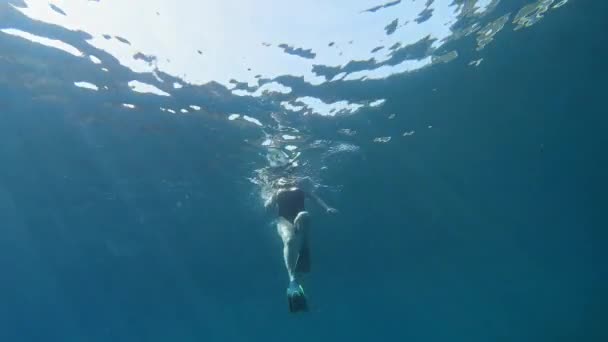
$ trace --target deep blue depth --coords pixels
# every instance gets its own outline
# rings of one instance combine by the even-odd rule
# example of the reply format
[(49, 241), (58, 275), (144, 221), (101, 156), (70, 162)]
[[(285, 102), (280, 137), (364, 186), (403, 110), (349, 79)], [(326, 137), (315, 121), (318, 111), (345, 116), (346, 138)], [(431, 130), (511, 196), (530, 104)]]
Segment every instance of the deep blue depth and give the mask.
[[(362, 133), (354, 139), (361, 149), (356, 155), (334, 161), (323, 175), (324, 183), (340, 186), (341, 191), (323, 194), (341, 213), (329, 218), (314, 208), (313, 271), (306, 284), (312, 310), (306, 315), (289, 315), (285, 295), (287, 279), (282, 262), (280, 241), (247, 178), (261, 161), (256, 151), (242, 143), (256, 134), (246, 128), (235, 128), (221, 115), (171, 117), (157, 111), (159, 99), (148, 95), (141, 110), (128, 112), (112, 104), (120, 95), (85, 94), (73, 86), (70, 74), (91, 72), (64, 54), (0, 34), (0, 73), (7, 75), (0, 84), (0, 341), (445, 341), (607, 341), (608, 280), (605, 207), (608, 121), (605, 106), (608, 52), (605, 38), (607, 5), (602, 1), (572, 1), (566, 10), (554, 12), (537, 25), (514, 33), (511, 26), (483, 51), (484, 62), (476, 69), (468, 66), (467, 48), (456, 61), (408, 75), (342, 88), (341, 97), (386, 98), (385, 112), (400, 113), (393, 121), (363, 114), (343, 119), (311, 118), (308, 123), (318, 136), (334, 136), (337, 127), (350, 127)], [(243, 99), (234, 102), (211, 100), (208, 107), (218, 114), (252, 109), (262, 113), (268, 104)], [(59, 36), (72, 34), (4, 14), (0, 21)], [(401, 135), (404, 126), (417, 131), (413, 138), (373, 145), (372, 136)], [(186, 90), (177, 101), (206, 98), (206, 90)], [(123, 69), (114, 82), (130, 79), (130, 71)], [(31, 85), (40, 78), (54, 80), (45, 85)], [(39, 64), (24, 63), (22, 56), (29, 56)], [(475, 44), (471, 39), (456, 44)]]

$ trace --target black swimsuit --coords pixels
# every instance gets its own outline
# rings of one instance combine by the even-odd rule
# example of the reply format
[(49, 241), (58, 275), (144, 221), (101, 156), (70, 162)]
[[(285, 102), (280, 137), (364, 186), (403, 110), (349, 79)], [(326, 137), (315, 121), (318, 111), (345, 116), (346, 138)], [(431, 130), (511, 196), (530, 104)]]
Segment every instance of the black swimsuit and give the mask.
[(296, 217), (300, 212), (305, 210), (304, 201), (305, 203), (305, 192), (298, 188), (289, 188), (291, 189), (283, 190), (279, 191), (277, 198), (277, 202), (279, 215), (287, 220), (292, 223)]

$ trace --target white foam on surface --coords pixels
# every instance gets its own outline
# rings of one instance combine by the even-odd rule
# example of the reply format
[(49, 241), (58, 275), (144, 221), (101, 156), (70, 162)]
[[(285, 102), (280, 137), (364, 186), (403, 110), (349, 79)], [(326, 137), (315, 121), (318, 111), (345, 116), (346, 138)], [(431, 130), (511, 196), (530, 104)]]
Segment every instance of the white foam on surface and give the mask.
[(283, 108), (289, 111), (296, 112), (302, 111), (306, 108), (303, 106), (292, 105), (291, 103), (287, 101), (284, 101), (280, 103)]
[(326, 103), (320, 99), (308, 96), (304, 97), (300, 97), (296, 99), (296, 102), (302, 103), (307, 110), (314, 114), (325, 116), (332, 116), (344, 114), (353, 114), (364, 106), (360, 104), (352, 103), (347, 102), (349, 101), (339, 101), (332, 103)]
[(391, 139), (391, 137), (390, 136), (387, 136), (383, 137), (378, 137), (373, 139), (373, 142), (378, 143), (386, 143), (390, 141)]
[[(252, 85), (257, 83), (256, 75), (271, 80), (284, 75), (300, 77), (311, 86), (329, 82), (326, 77), (313, 73), (313, 65), (342, 66), (352, 61), (365, 61), (373, 57), (379, 63), (390, 58), (389, 52), (370, 53), (376, 46), (409, 45), (427, 37), (434, 39), (433, 48), (440, 47), (453, 33), (450, 28), (458, 19), (463, 7), (456, 5), (451, 1), (436, 1), (427, 5), (428, 0), (405, 1), (373, 13), (363, 11), (378, 4), (373, 0), (358, 0), (334, 2), (265, 0), (246, 2), (239, 0), (181, 0), (179, 6), (170, 6), (168, 0), (147, 0), (144, 7), (140, 1), (62, 1), (61, 6), (70, 16), (61, 16), (52, 10), (45, 1), (25, 0), (27, 7), (17, 9), (30, 18), (61, 26), (74, 31), (81, 30), (91, 35), (90, 44), (111, 54), (123, 65), (137, 72), (152, 72), (155, 68), (191, 84), (206, 84), (213, 81), (230, 88), (230, 79)], [(368, 78), (378, 78), (418, 67), (423, 64), (408, 64), (409, 69), (401, 65), (384, 67), (380, 70), (370, 71)], [(403, 23), (410, 22), (387, 37), (385, 27), (397, 17)], [(138, 52), (158, 57), (154, 64), (132, 58)], [(289, 53), (278, 45), (285, 43), (293, 50), (308, 51), (307, 58)], [(426, 8), (433, 10), (431, 16), (423, 22), (414, 22)], [(127, 38), (131, 44), (125, 44), (115, 39), (103, 39), (103, 34)], [(367, 73), (353, 74), (349, 79), (361, 79)], [(479, 12), (486, 6), (487, 0), (480, 1)], [(256, 20), (265, 17), (272, 12), (272, 20)], [(220, 32), (223, 34), (201, 34), (201, 32)]]
[(256, 89), (253, 93), (243, 89), (236, 89), (232, 91), (233, 94), (239, 96), (244, 96), (259, 97), (264, 95), (268, 95), (273, 93), (284, 94), (288, 94), (292, 92), (292, 88), (285, 86), (278, 82), (269, 82)]
[(100, 59), (93, 55), (90, 55), (89, 58), (94, 64), (100, 64), (103, 62)]
[(11, 28), (6, 29), (0, 29), (0, 32), (10, 35), (22, 38), (30, 41), (36, 43), (63, 51), (77, 57), (82, 57), (83, 53), (79, 50), (73, 46), (62, 41), (54, 39), (50, 39), (45, 37), (38, 36), (22, 30)]
[[(90, 35), (86, 43), (112, 56), (123, 66), (136, 73), (152, 73), (160, 83), (163, 74), (171, 76), (174, 90), (190, 85), (219, 84), (236, 95), (256, 97), (275, 96), (286, 111), (329, 117), (354, 113), (365, 107), (381, 106), (374, 101), (368, 105), (369, 98), (356, 103), (336, 98), (315, 99), (307, 89), (333, 82), (329, 87), (339, 86), (344, 82), (368, 82), (420, 70), (458, 57), (457, 53), (435, 56), (449, 42), (481, 28), (472, 26), (476, 20), (496, 9), (499, 0), (455, 1), (449, 0), (406, 0), (376, 11), (365, 11), (383, 3), (373, 0), (329, 1), (305, 1), (261, 0), (253, 2), (238, 0), (181, 0), (178, 6), (167, 0), (127, 1), (110, 0), (98, 1), (55, 0), (68, 15), (57, 14), (46, 1), (24, 0), (25, 6), (13, 8), (33, 20), (62, 27), (74, 32), (81, 31)], [(516, 28), (528, 27), (540, 21), (550, 9), (562, 6), (568, 1), (536, 0), (514, 11)], [(14, 28), (7, 28), (0, 31), (58, 49), (79, 57), (83, 53), (66, 42), (37, 36)], [(393, 46), (406, 47), (426, 40), (430, 42), (427, 51), (417, 59), (395, 57)], [(478, 38), (486, 45), (503, 26), (504, 15), (498, 22), (484, 29)], [(386, 27), (397, 18), (399, 23), (396, 31), (387, 36)], [(286, 79), (297, 79), (304, 87), (288, 87)], [(97, 57), (89, 56), (93, 63), (102, 63)], [(171, 96), (157, 88), (156, 95)], [(421, 13), (429, 13), (428, 19), (420, 20)], [(123, 43), (115, 37), (123, 37), (131, 43)], [(258, 20), (266, 17), (272, 12), (272, 20)], [(152, 58), (134, 58), (139, 53)], [(246, 89), (235, 89), (241, 84), (247, 84)]]
[(384, 104), (387, 101), (384, 99), (381, 99), (373, 101), (368, 105), (371, 107), (378, 107)]
[(259, 126), (263, 126), (263, 125), (258, 119), (250, 117), (251, 116), (243, 115), (243, 120), (247, 121)]
[(77, 88), (78, 87), (91, 90), (98, 91), (99, 89), (96, 85), (91, 83), (82, 81), (83, 82), (74, 82), (74, 84)]
[(147, 94), (152, 94), (162, 96), (171, 96), (170, 94), (158, 88), (153, 85), (141, 82), (142, 81), (133, 80), (128, 83), (128, 84), (131, 89), (135, 92)]

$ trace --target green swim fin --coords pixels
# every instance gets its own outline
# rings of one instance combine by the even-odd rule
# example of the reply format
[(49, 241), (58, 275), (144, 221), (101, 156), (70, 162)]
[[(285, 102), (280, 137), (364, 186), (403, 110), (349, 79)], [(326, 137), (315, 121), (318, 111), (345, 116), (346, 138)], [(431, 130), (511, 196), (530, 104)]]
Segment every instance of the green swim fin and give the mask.
[(296, 281), (292, 281), (289, 286), (287, 290), (287, 295), (290, 313), (294, 313), (299, 312), (304, 312), (308, 311), (308, 307), (307, 300), (305, 295), (304, 290), (301, 285), (299, 285)]

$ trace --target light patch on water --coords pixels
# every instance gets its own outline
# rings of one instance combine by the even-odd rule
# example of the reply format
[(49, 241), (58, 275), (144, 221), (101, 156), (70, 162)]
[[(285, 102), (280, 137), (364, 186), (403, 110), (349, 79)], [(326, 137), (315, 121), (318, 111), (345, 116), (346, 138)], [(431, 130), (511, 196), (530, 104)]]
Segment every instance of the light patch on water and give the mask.
[(273, 93), (286, 94), (291, 94), (292, 88), (283, 85), (277, 82), (271, 82), (265, 84), (258, 88), (254, 92), (250, 92), (244, 89), (236, 89), (232, 91), (233, 94), (239, 96), (246, 96), (259, 97), (264, 95), (268, 95)]
[(405, 73), (420, 69), (433, 63), (432, 55), (419, 60), (406, 60), (394, 66), (388, 65), (383, 65), (377, 68), (369, 70), (364, 70), (351, 73), (344, 77), (344, 81), (363, 80), (378, 80), (387, 78), (391, 76)]
[(109, 72), (109, 70), (108, 69), (104, 67), (105, 68), (100, 69), (105, 72)]
[(470, 66), (477, 67), (482, 63), (483, 59), (484, 58), (481, 58), (477, 60), (472, 60), (468, 65)]
[(564, 0), (560, 1), (561, 2), (555, 4), (552, 8), (552, 9), (556, 9), (561, 7), (565, 5), (570, 0)]
[(89, 59), (95, 64), (100, 64), (103, 62), (100, 59), (93, 55), (89, 55)]
[(482, 50), (488, 44), (493, 41), (496, 34), (502, 30), (509, 19), (511, 13), (507, 13), (494, 21), (490, 23), (483, 28), (478, 31), (477, 41), (478, 45), (477, 50), (478, 51)]
[(190, 105), (189, 107), (194, 110), (196, 111), (200, 111), (202, 108), (200, 106), (194, 105)]
[(474, 13), (479, 14), (477, 15), (482, 14), (497, 5), (497, 3), (501, 0), (478, 0), (474, 2), (475, 9)]
[(296, 102), (302, 103), (308, 111), (310, 113), (319, 115), (324, 116), (331, 116), (347, 114), (353, 114), (364, 106), (360, 104), (352, 103), (347, 102), (349, 101), (339, 101), (332, 103), (325, 103), (320, 99), (312, 97), (307, 96), (305, 97), (300, 97), (296, 99)]
[(166, 108), (162, 107), (160, 107), (160, 110), (164, 112), (168, 111), (167, 110)]
[(387, 101), (384, 99), (380, 99), (370, 102), (369, 105), (371, 107), (378, 107), (384, 104)]
[(263, 146), (271, 146), (273, 143), (274, 142), (270, 139), (266, 139), (260, 144)]
[(396, 116), (396, 114), (390, 114), (388, 117), (389, 120), (391, 120), (395, 118)]
[(158, 81), (162, 83), (165, 81), (160, 77), (156, 71), (155, 70), (152, 74), (155, 78)]
[(158, 88), (152, 85), (135, 80), (133, 80), (128, 83), (128, 86), (135, 92), (142, 93), (153, 94), (161, 96), (171, 96), (169, 93), (165, 92)]
[(96, 85), (88, 82), (74, 82), (74, 85), (78, 87), (87, 89), (91, 90), (98, 91), (99, 89)]
[(331, 145), (331, 141), (322, 139), (319, 139), (315, 140), (311, 143), (310, 143), (309, 147), (313, 149), (325, 148)]
[[(151, 73), (161, 82), (159, 74), (164, 73), (179, 80), (172, 87), (179, 89), (186, 85), (201, 85), (216, 82), (238, 95), (258, 97), (275, 94), (290, 95), (293, 100), (281, 102), (281, 106), (287, 111), (328, 116), (354, 113), (364, 105), (338, 99), (324, 100), (308, 96), (312, 92), (299, 92), (278, 82), (284, 75), (306, 82), (304, 89), (330, 82), (337, 87), (343, 82), (378, 80), (415, 71), (454, 60), (459, 55), (454, 51), (437, 56), (447, 42), (476, 33), (480, 50), (493, 40), (509, 18), (508, 14), (481, 28), (484, 17), (497, 8), (500, 0), (395, 0), (384, 3), (370, 0), (357, 0), (336, 2), (263, 0), (248, 2), (237, 0), (181, 0), (179, 6), (168, 6), (168, 0), (147, 0), (144, 7), (140, 1), (60, 1), (62, 10), (70, 15), (62, 15), (49, 7), (48, 2), (36, 0), (23, 0), (25, 7), (13, 7), (31, 19), (63, 27), (72, 31), (84, 31), (92, 37), (85, 42), (115, 57), (119, 63), (137, 73)], [(514, 20), (517, 29), (530, 26), (539, 21), (548, 9), (562, 6), (567, 0), (554, 4), (556, 0), (530, 0), (534, 3), (520, 9)], [(60, 45), (77, 57), (83, 54), (71, 45)], [(66, 43), (38, 37), (41, 42)], [(237, 89), (237, 84), (246, 84), (249, 90)], [(272, 20), (256, 20), (267, 17), (272, 12)], [(15, 33), (14, 29), (3, 29), (4, 33)], [(256, 88), (261, 79), (268, 82)], [(410, 47), (419, 52), (408, 53)], [(223, 34), (200, 34), (218, 32)]]
[(344, 77), (348, 74), (345, 72), (341, 72), (337, 74), (329, 81), (332, 82), (339, 81), (344, 79)]
[(525, 27), (530, 27), (538, 22), (543, 19), (544, 15), (549, 9), (552, 4), (553, 4), (554, 0), (538, 0), (535, 2), (527, 5), (520, 9), (514, 18), (513, 23), (517, 25), (514, 30), (518, 30)]
[(297, 149), (298, 147), (294, 145), (289, 145), (285, 146), (285, 149), (289, 151), (293, 151)]
[(262, 126), (263, 126), (261, 122), (257, 119), (246, 115), (243, 115), (243, 120), (250, 122), (261, 127)]
[(253, 96), (253, 93), (251, 93), (244, 89), (236, 89), (232, 91), (232, 95), (241, 96)]
[(298, 138), (296, 136), (288, 135), (282, 135), (282, 138), (285, 140), (294, 140)]
[(176, 114), (177, 112), (175, 110), (171, 109), (167, 109), (167, 113), (168, 112), (172, 114)]
[(10, 35), (25, 39), (30, 41), (36, 43), (49, 47), (61, 50), (70, 54), (77, 57), (82, 57), (83, 53), (79, 50), (73, 46), (66, 43), (62, 41), (38, 36), (18, 29), (9, 28), (7, 29), (0, 29), (0, 32)]
[(402, 134), (404, 137), (409, 136), (411, 136), (415, 134), (415, 132), (413, 129), (412, 131), (406, 132), (405, 132)]
[(232, 121), (240, 118), (240, 114), (231, 114), (228, 116), (228, 120)]
[(292, 159), (287, 153), (275, 147), (268, 147), (266, 153), (266, 158), (270, 166), (274, 167), (281, 166), (285, 166), (290, 163)]
[(180, 112), (184, 114), (186, 114), (190, 112), (186, 109), (181, 109)]
[[(439, 48), (454, 32), (450, 29), (460, 18), (462, 8), (451, 1), (438, 1), (418, 0), (389, 2), (390, 6), (380, 5), (381, 10), (361, 12), (361, 8), (370, 8), (370, 0), (355, 0), (344, 2), (322, 2), (263, 0), (245, 4), (240, 0), (223, 0), (207, 1), (185, 0), (166, 13), (167, 0), (149, 0), (143, 8), (139, 2), (127, 1), (66, 1), (61, 4), (69, 16), (56, 15), (43, 1), (25, 0), (27, 7), (17, 9), (30, 18), (62, 26), (74, 31), (81, 30), (91, 35), (90, 44), (111, 54), (123, 65), (137, 72), (152, 72), (155, 68), (192, 84), (206, 84), (213, 81), (228, 87), (232, 79), (255, 85), (256, 75), (271, 80), (284, 75), (303, 77), (305, 82), (316, 86), (329, 80), (313, 72), (313, 65), (336, 66), (345, 65), (351, 61), (365, 61), (374, 56), (377, 62), (388, 60), (390, 53), (370, 53), (380, 45), (389, 46), (399, 42), (402, 46), (414, 43), (427, 36), (434, 41), (432, 48)], [(403, 24), (391, 36), (386, 36), (385, 27), (396, 18)], [(404, 65), (396, 65), (392, 71), (390, 65), (381, 69), (383, 76), (404, 72)], [(148, 56), (157, 56), (156, 63), (149, 63), (132, 57), (140, 52)], [(118, 38), (104, 39), (103, 34), (128, 38), (130, 44), (123, 43)], [(480, 12), (492, 7), (485, 1), (479, 1)], [(254, 18), (264, 17), (273, 12), (273, 19), (260, 22)], [(428, 19), (416, 21), (423, 10), (428, 12)], [(200, 32), (222, 32), (222, 35), (201, 35)], [(232, 20), (224, 20), (228, 12)], [(253, 21), (256, 29), (250, 28)], [(423, 64), (409, 64), (413, 67)]]
[(337, 132), (340, 134), (347, 136), (353, 136), (357, 134), (357, 132), (356, 131), (351, 129), (346, 128), (344, 129), (339, 129)]
[(390, 136), (387, 136), (383, 137), (378, 137), (373, 139), (373, 142), (378, 143), (386, 143), (390, 141), (391, 139), (391, 137)]
[(122, 106), (129, 109), (133, 109), (137, 107), (133, 104), (123, 103)]
[(459, 57), (457, 51), (451, 51), (443, 55), (437, 56), (431, 56), (432, 62), (431, 64), (447, 63)]
[(303, 110), (306, 108), (303, 106), (299, 106), (293, 105), (289, 102), (287, 101), (283, 101), (282, 103), (281, 101), (281, 106), (287, 110), (294, 112), (298, 112)]
[(359, 147), (355, 145), (347, 143), (339, 143), (329, 147), (326, 154), (331, 155), (341, 153), (350, 153), (359, 151)]

